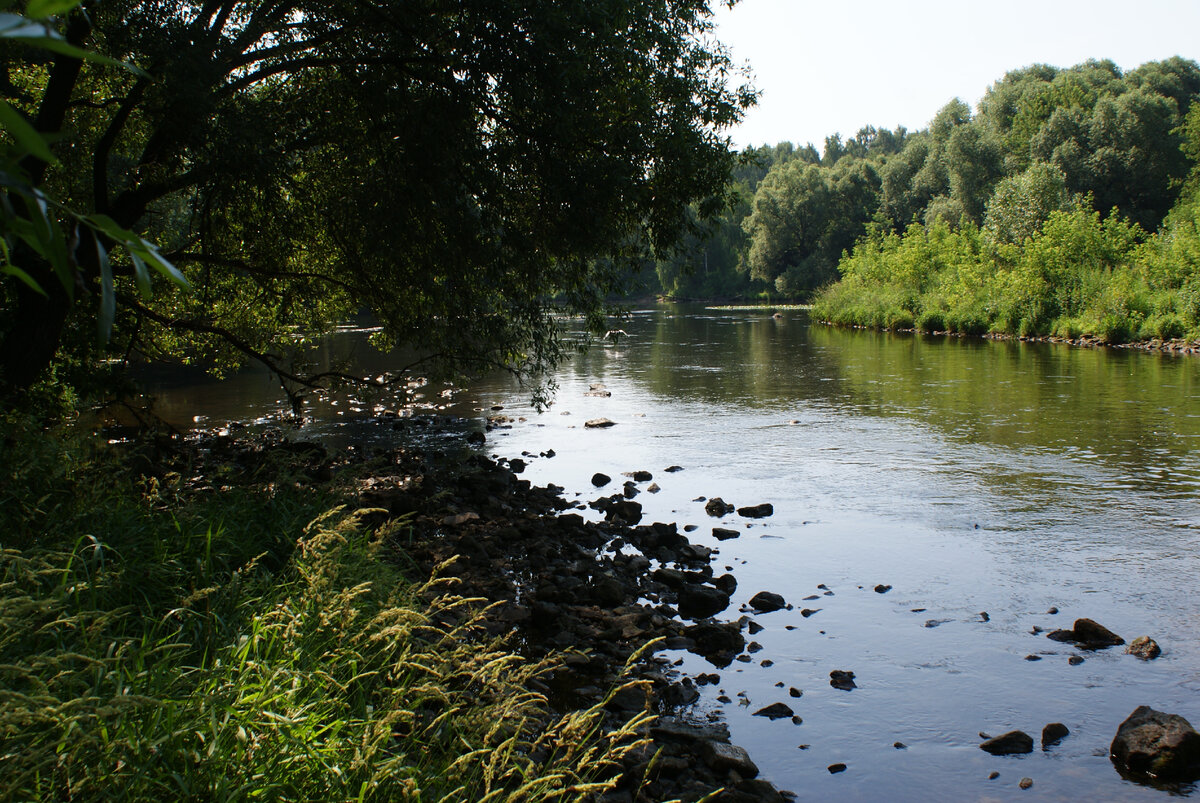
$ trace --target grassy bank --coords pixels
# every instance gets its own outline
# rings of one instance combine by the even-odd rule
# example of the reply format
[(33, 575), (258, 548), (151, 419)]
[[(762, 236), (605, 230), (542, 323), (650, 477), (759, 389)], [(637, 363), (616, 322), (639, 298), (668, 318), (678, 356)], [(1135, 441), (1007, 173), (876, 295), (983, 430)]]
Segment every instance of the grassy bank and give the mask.
[(635, 740), (631, 730), (602, 734), (599, 706), (557, 719), (532, 687), (551, 665), (529, 663), (486, 634), (477, 602), (455, 595), (449, 580), (410, 581), (393, 537), (403, 520), (372, 529), (366, 517), (340, 507), (337, 491), (307, 482), (302, 464), (286, 451), (200, 470), (183, 458), (168, 464), (147, 453), (120, 456), (84, 434), (41, 431), (26, 419), (3, 420), (0, 496), (0, 800), (56, 800), (544, 800), (581, 798)]
[(1113, 344), (1155, 339), (1200, 338), (1200, 201), (1178, 206), (1158, 233), (1148, 237), (1141, 229), (1112, 215), (1106, 219), (1084, 208), (1052, 213), (1036, 235), (1017, 244), (996, 242), (987, 230), (967, 225), (954, 230), (941, 223), (928, 228), (914, 224), (906, 232), (868, 237), (841, 261), (842, 280), (821, 292), (814, 302), (813, 317), (840, 325), (978, 334), (995, 333), (1027, 336), (1094, 337)]

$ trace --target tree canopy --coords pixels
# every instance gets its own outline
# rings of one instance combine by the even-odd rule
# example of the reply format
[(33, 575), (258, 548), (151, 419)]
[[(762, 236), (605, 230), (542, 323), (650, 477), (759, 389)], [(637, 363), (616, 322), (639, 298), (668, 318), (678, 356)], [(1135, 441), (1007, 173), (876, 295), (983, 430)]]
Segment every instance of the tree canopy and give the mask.
[(10, 263), (33, 281), (5, 278), (0, 315), (0, 378), (10, 389), (30, 387), (63, 353), (88, 349), (98, 302), (116, 299), (111, 347), (204, 360), (250, 355), (269, 363), (294, 327), (318, 328), (362, 308), (377, 315), (386, 341), (452, 368), (545, 366), (562, 353), (551, 313), (557, 309), (598, 317), (623, 276), (671, 249), (727, 205), (733, 157), (725, 131), (755, 99), (712, 34), (708, 0), (421, 0), (417, 2), (214, 0), (203, 2), (108, 0), (72, 9), (57, 25), (65, 41), (137, 67), (137, 72), (6, 42), (2, 97), (53, 144), (56, 163), (29, 156), (29, 179), (69, 207), (155, 242), (195, 287), (190, 294), (160, 292), (148, 297), (135, 293), (138, 266), (120, 250), (111, 253), (112, 294), (103, 287), (110, 236), (87, 243), (72, 220), (58, 220), (70, 249), (71, 282), (62, 282), (46, 259), (11, 237)]

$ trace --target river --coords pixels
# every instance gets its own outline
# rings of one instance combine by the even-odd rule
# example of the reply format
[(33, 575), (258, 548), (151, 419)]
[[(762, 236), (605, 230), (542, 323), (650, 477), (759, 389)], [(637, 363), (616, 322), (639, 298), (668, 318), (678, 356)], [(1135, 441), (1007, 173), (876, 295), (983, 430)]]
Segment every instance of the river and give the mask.
[[(754, 617), (766, 629), (752, 637), (763, 649), (719, 671), (694, 655), (667, 653), (689, 673), (718, 671), (721, 683), (705, 687), (696, 714), (722, 718), (772, 783), (816, 800), (1152, 800), (1168, 793), (1121, 779), (1108, 760), (1108, 746), (1120, 722), (1142, 703), (1200, 721), (1200, 358), (1030, 343), (848, 331), (810, 324), (803, 310), (781, 313), (662, 306), (634, 311), (617, 343), (604, 342), (560, 369), (555, 403), (540, 415), (528, 407), (528, 392), (501, 375), (459, 391), (431, 386), (420, 392), (430, 409), (480, 427), (485, 416), (506, 415), (515, 420), (489, 433), (485, 450), (505, 458), (526, 455), (526, 477), (538, 484), (555, 483), (582, 503), (599, 496), (591, 476), (648, 469), (662, 490), (639, 495), (647, 520), (699, 525), (691, 539), (720, 549), (714, 568), (729, 567), (740, 583), (726, 619), (761, 589), (781, 593), (795, 608)], [(271, 421), (281, 408), (277, 383), (252, 370), (219, 383), (150, 374), (160, 412), (180, 423), (219, 427), (228, 420)], [(310, 405), (314, 418), (296, 435), (342, 442), (384, 441), (412, 431), (377, 416), (385, 401), (345, 397)], [(1069, 628), (1076, 617), (1093, 618), (1127, 639), (1150, 634), (1165, 652), (1146, 663), (1115, 648), (1087, 653), (1032, 631)], [(1023, 756), (998, 758), (979, 750), (981, 737), (1020, 728), (1036, 737), (1051, 722), (1064, 722), (1072, 732), (1060, 745)], [(699, 498), (718, 496), (738, 506), (770, 502), (776, 511), (768, 519), (710, 518)], [(378, 371), (388, 359), (368, 351), (359, 332), (334, 337), (331, 349)], [(773, 701), (789, 703), (803, 723), (752, 716)], [(830, 687), (829, 672), (853, 670), (858, 688), (845, 691)], [(710, 536), (713, 525), (737, 528), (740, 538), (719, 542)], [(610, 429), (584, 429), (584, 421), (601, 416), (617, 422)], [(612, 396), (585, 395), (600, 382)]]

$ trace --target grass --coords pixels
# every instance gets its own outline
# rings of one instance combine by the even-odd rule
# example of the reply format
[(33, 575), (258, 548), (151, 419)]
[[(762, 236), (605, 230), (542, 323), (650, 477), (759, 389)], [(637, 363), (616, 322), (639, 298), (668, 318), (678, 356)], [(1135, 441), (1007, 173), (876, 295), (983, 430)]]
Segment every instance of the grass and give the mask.
[(329, 494), (290, 480), (279, 466), (221, 490), (191, 491), (180, 474), (143, 482), (122, 460), (88, 437), (39, 430), (26, 420), (4, 420), (3, 542), (0, 557), (0, 800), (161, 800), (466, 801), (575, 800), (610, 786), (611, 771), (626, 752), (638, 746), (645, 714), (608, 733), (601, 706), (559, 717), (551, 713), (533, 681), (554, 669), (553, 661), (529, 662), (484, 633), (482, 601), (457, 596), (451, 565), (416, 585), (405, 577), (391, 537), (404, 521), (369, 529), (358, 512), (335, 506)]

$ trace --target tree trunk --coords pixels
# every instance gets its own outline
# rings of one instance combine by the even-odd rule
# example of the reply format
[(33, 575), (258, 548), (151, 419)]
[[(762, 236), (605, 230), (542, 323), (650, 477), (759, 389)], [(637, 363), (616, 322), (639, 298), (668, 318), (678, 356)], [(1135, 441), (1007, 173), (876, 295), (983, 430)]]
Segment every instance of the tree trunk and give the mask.
[(10, 397), (25, 392), (40, 379), (56, 354), (72, 302), (55, 276), (44, 276), (42, 287), (48, 292), (48, 297), (37, 293), (20, 283), (14, 283), (16, 308), (13, 313), (11, 325), (0, 340), (0, 396)]

